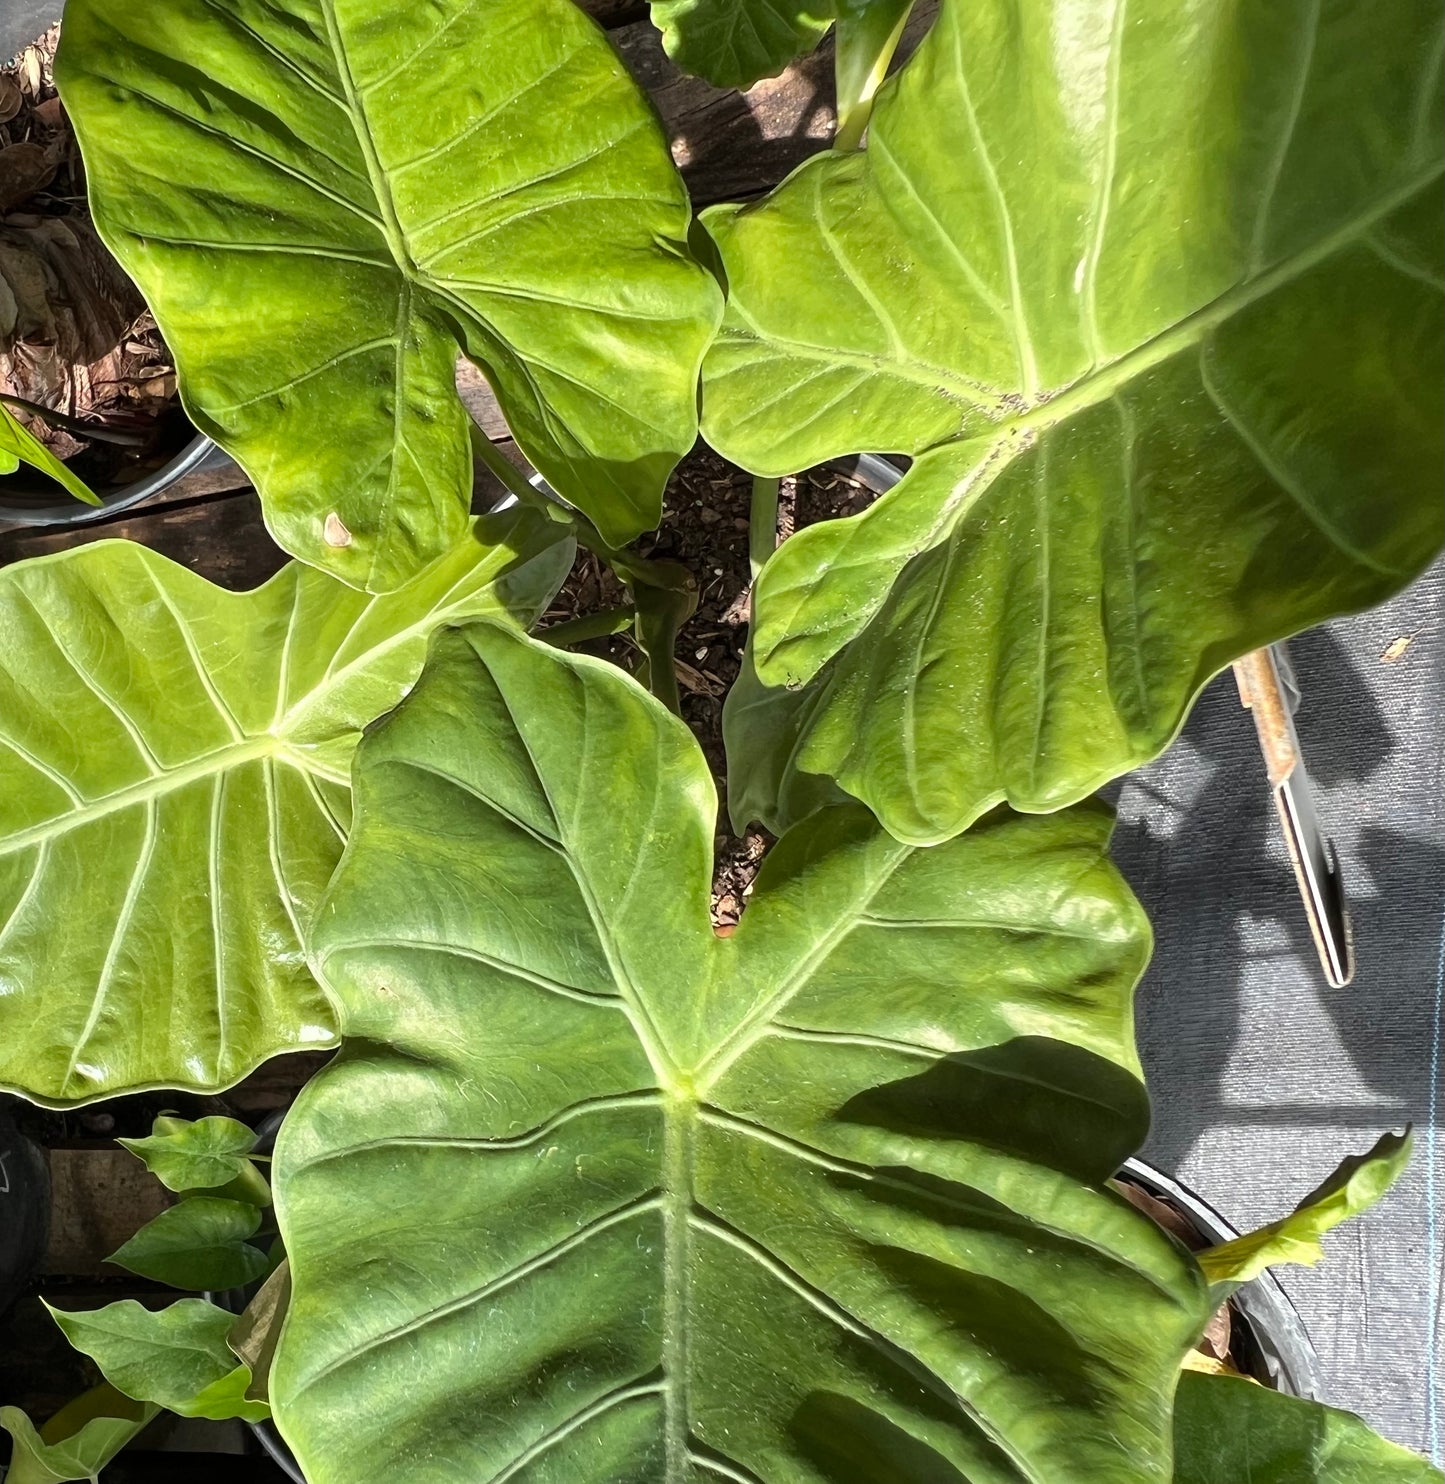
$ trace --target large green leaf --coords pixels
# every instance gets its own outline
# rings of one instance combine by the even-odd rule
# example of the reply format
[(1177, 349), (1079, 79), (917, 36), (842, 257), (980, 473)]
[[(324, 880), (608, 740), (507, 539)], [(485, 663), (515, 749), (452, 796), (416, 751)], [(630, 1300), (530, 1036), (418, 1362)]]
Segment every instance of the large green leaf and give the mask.
[(183, 1299), (159, 1310), (150, 1310), (133, 1300), (120, 1301), (93, 1311), (50, 1311), (71, 1344), (91, 1358), (115, 1389), (142, 1402), (152, 1402), (182, 1416), (259, 1421), (270, 1414), (266, 1404), (245, 1400), (252, 1373), (228, 1348), (227, 1335), (236, 1322), (236, 1316), (203, 1299)]
[(1442, 245), (1441, 10), (1410, 0), (1355, 7), (1309, 0), (1202, 0), (1187, 16), (1163, 0), (945, 0), (931, 33), (878, 100), (864, 151), (811, 160), (761, 204), (706, 214), (726, 270), (730, 308), (704, 369), (704, 434), (722, 453), (767, 476), (866, 449), (916, 455), (906, 479), (862, 515), (812, 526), (784, 544), (762, 574), (754, 605), (753, 665), (777, 704), (744, 694), (750, 741), (735, 729), (732, 773), (767, 802), (793, 785), (760, 767), (835, 778), (907, 841), (944, 839), (1001, 799), (1030, 812), (1063, 806), (1156, 753), (1172, 738), (1201, 684), (1238, 653), (1393, 592), (1424, 566), (1442, 539)]
[(277, 1421), (314, 1484), (529, 1480), (589, 1484), (715, 1478), (784, 1484), (1165, 1482), (1169, 1477), (1169, 1405), (1180, 1357), (1207, 1316), (1207, 1293), (1193, 1261), (1103, 1184), (1148, 1121), (1131, 1038), (1130, 993), (1147, 954), (1148, 925), (1105, 856), (1108, 816), (1092, 806), (1038, 821), (999, 812), (965, 837), (928, 851), (898, 844), (857, 804), (820, 813), (774, 847), (735, 936), (715, 938), (707, 916), (715, 800), (702, 755), (682, 724), (616, 669), (480, 623), (441, 635), (414, 694), (361, 745), (357, 826), (312, 938), (313, 957), (340, 1003), (346, 1048), (305, 1090), (282, 1130), (273, 1175), (294, 1290), (269, 1390)]
[(191, 417), (239, 459), (261, 492), (269, 526), (285, 548), (357, 585), (387, 591), (464, 535), (472, 475), (466, 419), (453, 382), (459, 345), (487, 374), (518, 442), (539, 469), (616, 543), (658, 522), (665, 476), (696, 435), (696, 370), (719, 313), (717, 285), (686, 253), (689, 205), (656, 116), (595, 24), (567, 0), (436, 0), (424, 5), (351, 0), (70, 0), (56, 73), (84, 150), (96, 226), (147, 296), (174, 354)]
[(1445, 1475), (1421, 1458), (1379, 1437), (1357, 1416), (1312, 1402), (1286, 1396), (1240, 1378), (1186, 1373), (1180, 1378), (1175, 1417), (1176, 1468), (1174, 1484), (1445, 1484)]
[(231, 1084), (277, 1051), (332, 1043), (334, 1016), (306, 967), (298, 935), (339, 856), (347, 819), (349, 765), (362, 726), (397, 702), (422, 667), (428, 630), (449, 618), (510, 612), (531, 623), (566, 573), (573, 548), (542, 515), (508, 515), (483, 521), (469, 540), (393, 595), (370, 599), (321, 572), (294, 563), (253, 593), (229, 593), (132, 542), (102, 542), (0, 571), (0, 1084), (44, 1103), (65, 1104), (152, 1086), (214, 1088)]

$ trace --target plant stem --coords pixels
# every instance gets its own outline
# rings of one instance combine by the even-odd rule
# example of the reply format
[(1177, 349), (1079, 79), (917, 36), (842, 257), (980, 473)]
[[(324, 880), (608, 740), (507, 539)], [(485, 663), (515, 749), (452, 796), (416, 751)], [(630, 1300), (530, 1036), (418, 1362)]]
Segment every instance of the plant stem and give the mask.
[(749, 518), (749, 557), (752, 580), (756, 582), (762, 567), (777, 547), (779, 479), (760, 477), (754, 477)]
[(538, 632), (535, 637), (557, 647), (563, 647), (621, 633), (631, 626), (637, 610), (631, 605), (624, 605), (571, 619)]
[(875, 94), (884, 81), (914, 0), (844, 0), (838, 11), (835, 32), (835, 76), (838, 120), (833, 148), (848, 152), (859, 147), (871, 115)]
[(147, 440), (145, 435), (116, 430), (87, 422), (12, 394), (0, 392), (0, 403), (25, 411), (39, 418), (49, 426), (56, 427), (89, 440), (136, 448), (144, 446)]
[(522, 471), (512, 464), (480, 429), (475, 429), (472, 444), (474, 450), (486, 466), (506, 489), (524, 503), (533, 504), (541, 498), (540, 494), (528, 481)]

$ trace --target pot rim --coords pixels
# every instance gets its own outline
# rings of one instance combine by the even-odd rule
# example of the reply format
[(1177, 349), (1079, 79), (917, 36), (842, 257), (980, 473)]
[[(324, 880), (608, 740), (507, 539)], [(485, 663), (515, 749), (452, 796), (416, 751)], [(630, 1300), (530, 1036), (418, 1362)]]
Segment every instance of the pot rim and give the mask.
[(0, 494), (0, 523), (26, 527), (70, 527), (84, 525), (108, 518), (129, 509), (165, 489), (199, 468), (218, 447), (207, 435), (198, 433), (168, 462), (142, 479), (101, 496), (102, 505), (90, 506), (70, 497), (43, 506), (30, 503), (13, 505)]

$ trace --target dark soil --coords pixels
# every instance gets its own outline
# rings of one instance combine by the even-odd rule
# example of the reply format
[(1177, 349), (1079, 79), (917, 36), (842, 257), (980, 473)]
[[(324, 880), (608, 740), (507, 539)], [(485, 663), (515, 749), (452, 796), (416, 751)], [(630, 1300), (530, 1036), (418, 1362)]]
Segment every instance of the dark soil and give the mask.
[[(750, 614), (749, 517), (752, 477), (700, 443), (677, 467), (666, 490), (663, 526), (636, 544), (641, 555), (679, 562), (692, 573), (698, 584), (698, 609), (679, 632), (675, 665), (682, 701), (682, 715), (701, 745), (721, 801), (715, 841), (715, 874), (712, 905), (715, 926), (726, 932), (736, 924), (772, 836), (755, 827), (740, 838), (732, 833), (726, 813), (726, 758), (722, 730), (723, 703), (741, 668)], [(779, 493), (779, 535), (784, 539), (801, 526), (862, 511), (876, 496), (839, 471), (824, 466), (782, 481)], [(624, 587), (593, 553), (582, 550), (568, 580), (543, 619), (543, 627), (622, 606), (628, 601)], [(642, 656), (630, 632), (575, 645), (577, 650), (608, 658), (633, 674)]]
[[(68, 426), (11, 404), (10, 409), (31, 433), (96, 489), (131, 483), (166, 462), (193, 433), (178, 405), (174, 368), (165, 345), (140, 296), (98, 238), (88, 214), (82, 165), (72, 130), (54, 86), (51, 66), (60, 28), (53, 27), (0, 72), (0, 392), (62, 415)], [(24, 470), (0, 482), (0, 493), (54, 492), (51, 482)]]

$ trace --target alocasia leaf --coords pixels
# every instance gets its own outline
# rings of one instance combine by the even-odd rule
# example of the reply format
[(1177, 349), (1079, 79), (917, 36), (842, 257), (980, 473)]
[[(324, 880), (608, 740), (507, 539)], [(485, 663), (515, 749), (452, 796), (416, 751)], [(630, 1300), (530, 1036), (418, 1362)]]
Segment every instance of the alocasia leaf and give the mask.
[(1379, 1437), (1357, 1416), (1315, 1402), (1287, 1396), (1240, 1378), (1184, 1373), (1180, 1379), (1175, 1412), (1175, 1484), (1445, 1484), (1445, 1475), (1421, 1458)]
[(1386, 1133), (1367, 1154), (1348, 1158), (1330, 1178), (1302, 1200), (1294, 1212), (1257, 1230), (1195, 1254), (1219, 1303), (1235, 1290), (1276, 1263), (1315, 1264), (1323, 1255), (1320, 1238), (1333, 1228), (1377, 1204), (1403, 1172), (1410, 1156), (1411, 1141), (1408, 1131), (1402, 1135)]
[(8, 408), (0, 403), (0, 474), (13, 473), (22, 462), (51, 476), (76, 498), (86, 504), (98, 506), (102, 503), (98, 496), (22, 424), (15, 417)]
[(760, 754), (788, 773), (834, 778), (909, 842), (945, 839), (1002, 799), (1029, 812), (1061, 807), (1163, 749), (1204, 681), (1240, 652), (1391, 594), (1427, 564), (1445, 529), (1442, 314), (1441, 12), (1408, 0), (1355, 8), (1303, 0), (1206, 0), (1181, 24), (1177, 7), (1148, 0), (948, 0), (918, 51), (879, 95), (864, 150), (812, 159), (761, 204), (706, 213), (729, 283), (729, 309), (704, 373), (704, 432), (715, 448), (765, 476), (863, 450), (914, 454), (907, 478), (864, 513), (804, 529), (771, 559), (755, 593), (752, 659), (761, 682), (783, 697), (768, 713), (776, 734), (733, 753), (731, 773), (759, 790)]
[(13, 1406), (0, 1407), (0, 1425), (11, 1435), (14, 1453), (5, 1478), (6, 1484), (68, 1484), (72, 1481), (96, 1481), (102, 1469), (158, 1414), (156, 1405), (136, 1402), (107, 1384), (95, 1388), (74, 1400), (37, 1430), (23, 1411)]
[(198, 1291), (238, 1289), (266, 1274), (268, 1263), (265, 1253), (248, 1241), (259, 1230), (261, 1214), (255, 1204), (212, 1196), (198, 1195), (172, 1206), (151, 1220), (106, 1260), (135, 1273), (180, 1289)]
[(258, 1421), (270, 1414), (266, 1404), (245, 1400), (252, 1373), (227, 1347), (227, 1336), (237, 1317), (204, 1299), (183, 1299), (159, 1310), (150, 1310), (133, 1300), (123, 1300), (93, 1311), (49, 1310), (71, 1344), (91, 1358), (114, 1388), (139, 1401), (154, 1403), (181, 1416)]
[(393, 588), (464, 536), (472, 476), (467, 421), (453, 383), (459, 347), (485, 371), (517, 440), (534, 464), (615, 543), (657, 523), (665, 477), (696, 436), (696, 371), (718, 316), (717, 285), (686, 253), (689, 204), (657, 117), (596, 25), (567, 0), (436, 0), (424, 5), (342, 0), (70, 0), (56, 74), (83, 148), (96, 227), (145, 293), (174, 355), (190, 416), (239, 460), (260, 490), (269, 527), (287, 550), (373, 591)]
[(777, 843), (734, 936), (716, 938), (707, 915), (715, 799), (702, 754), (682, 724), (617, 669), (481, 623), (440, 635), (413, 695), (364, 740), (356, 761), (357, 819), (344, 861), (317, 918), (311, 950), (341, 1009), (345, 1049), (304, 1091), (282, 1129), (273, 1174), (294, 1291), (269, 1390), (277, 1422), (313, 1484), (529, 1480), (595, 1484), (661, 1479), (1012, 1484), (1168, 1481), (1170, 1401), (1180, 1357), (1208, 1316), (1205, 1284), (1186, 1254), (1103, 1184), (1148, 1122), (1131, 1035), (1131, 991), (1147, 955), (1148, 925), (1106, 856), (1109, 818), (1093, 806), (1038, 820), (998, 812), (965, 837), (928, 851), (896, 843), (856, 804), (822, 812)]
[(252, 1129), (228, 1117), (212, 1116), (194, 1122), (163, 1114), (154, 1121), (152, 1134), (143, 1138), (121, 1138), (116, 1141), (141, 1160), (168, 1189), (182, 1193), (204, 1189), (263, 1206), (270, 1204), (269, 1186), (249, 1156), (258, 1141)]
[(475, 535), (396, 593), (373, 599), (316, 570), (294, 563), (253, 593), (230, 593), (132, 542), (102, 542), (0, 571), (0, 1085), (43, 1103), (62, 1105), (153, 1086), (215, 1088), (232, 1084), (272, 1054), (334, 1041), (334, 1015), (305, 965), (299, 934), (339, 856), (348, 813), (348, 766), (362, 727), (401, 698), (421, 668), (428, 631), (449, 619), (488, 613), (533, 622), (567, 572), (573, 547), (543, 515), (512, 513), (480, 521)]

